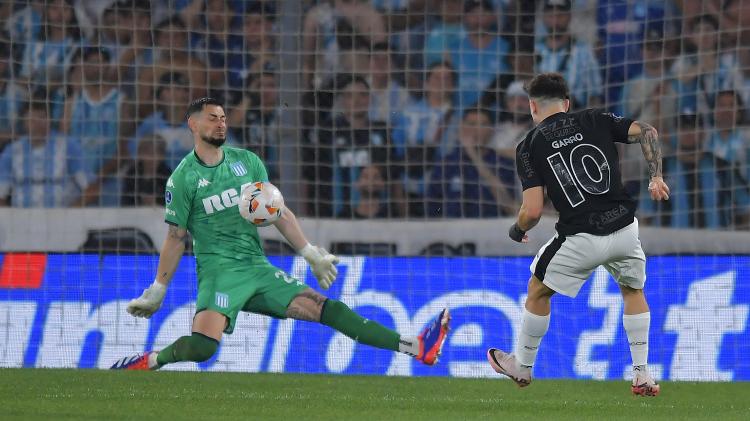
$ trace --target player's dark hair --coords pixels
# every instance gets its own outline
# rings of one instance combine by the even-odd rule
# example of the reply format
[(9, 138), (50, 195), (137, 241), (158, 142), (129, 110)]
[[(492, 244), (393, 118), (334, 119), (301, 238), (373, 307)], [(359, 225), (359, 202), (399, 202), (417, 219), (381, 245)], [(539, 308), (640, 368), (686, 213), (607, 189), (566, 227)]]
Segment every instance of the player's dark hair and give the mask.
[(224, 107), (221, 101), (214, 98), (208, 97), (202, 97), (191, 102), (187, 110), (186, 114), (186, 118), (190, 117), (194, 114), (200, 112), (204, 109), (206, 105), (213, 105), (217, 106)]
[(111, 61), (111, 55), (109, 51), (99, 46), (89, 46), (82, 49), (81, 57), (84, 61), (88, 60), (91, 56), (95, 55), (99, 55), (105, 63)]
[(489, 120), (487, 121), (494, 122), (492, 114), (488, 109), (475, 104), (475, 105), (468, 107), (462, 114), (462, 120), (466, 119), (466, 117), (472, 114), (478, 114), (483, 115)]
[(569, 89), (567, 83), (564, 78), (560, 73), (542, 73), (537, 75), (523, 86), (530, 99), (541, 100), (550, 100), (555, 99), (562, 100), (569, 99)]
[(719, 30), (719, 22), (717, 18), (713, 15), (709, 14), (705, 14), (694, 17), (691, 21), (691, 28), (694, 29), (698, 25), (702, 23), (706, 23), (714, 28), (714, 30)]
[(154, 31), (158, 33), (163, 31), (170, 26), (181, 29), (186, 29), (186, 25), (182, 19), (176, 15), (161, 21), (156, 26)]
[(358, 83), (362, 84), (369, 90), (370, 87), (366, 79), (360, 75), (356, 74), (343, 73), (337, 75), (334, 81), (333, 87), (335, 95), (339, 96), (338, 95), (349, 86), (353, 84)]
[(745, 121), (744, 117), (746, 112), (744, 103), (743, 99), (741, 95), (738, 91), (729, 89), (727, 90), (721, 90), (715, 94), (715, 101), (717, 101), (720, 96), (730, 96), (734, 98), (734, 105), (736, 113), (736, 125), (744, 125)]
[(49, 116), (51, 116), (51, 104), (49, 100), (49, 93), (47, 87), (42, 86), (35, 89), (26, 103), (22, 107), (20, 111), (20, 116), (26, 116), (30, 110), (39, 111), (44, 111)]
[(437, 68), (442, 67), (450, 70), (450, 74), (454, 88), (458, 83), (458, 74), (452, 64), (448, 61), (438, 61), (440, 62), (435, 62), (428, 67), (426, 72), (425, 81), (433, 71)]

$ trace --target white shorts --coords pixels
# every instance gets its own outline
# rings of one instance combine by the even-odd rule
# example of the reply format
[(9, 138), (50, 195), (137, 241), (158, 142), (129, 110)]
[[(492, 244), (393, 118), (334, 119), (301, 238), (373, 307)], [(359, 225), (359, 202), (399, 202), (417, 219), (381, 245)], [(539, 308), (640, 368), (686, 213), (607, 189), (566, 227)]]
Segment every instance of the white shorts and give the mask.
[(531, 272), (548, 287), (561, 294), (571, 297), (575, 297), (584, 283), (598, 266), (603, 265), (619, 284), (635, 289), (643, 289), (645, 282), (645, 257), (638, 235), (638, 222), (636, 218), (633, 223), (611, 234), (604, 236), (583, 233), (567, 236), (556, 235), (539, 250), (530, 267)]

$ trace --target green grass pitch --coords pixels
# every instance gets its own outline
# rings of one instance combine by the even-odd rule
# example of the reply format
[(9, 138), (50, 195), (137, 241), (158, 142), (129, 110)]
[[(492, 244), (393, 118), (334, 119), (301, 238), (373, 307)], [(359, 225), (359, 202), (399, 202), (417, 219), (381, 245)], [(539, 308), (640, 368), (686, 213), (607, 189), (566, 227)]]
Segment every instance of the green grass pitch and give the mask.
[(5, 420), (173, 420), (188, 419), (197, 421), (258, 419), (265, 420), (407, 420), (528, 419), (532, 420), (591, 419), (610, 421), (616, 419), (680, 420), (697, 419), (730, 420), (750, 420), (750, 383), (706, 383), (662, 382), (662, 395), (656, 398), (631, 397), (627, 381), (605, 382), (593, 381), (537, 380), (527, 389), (519, 389), (509, 381), (498, 379), (404, 378), (395, 377), (228, 373), (162, 372), (120, 372), (88, 370), (4, 369), (0, 373), (0, 419)]

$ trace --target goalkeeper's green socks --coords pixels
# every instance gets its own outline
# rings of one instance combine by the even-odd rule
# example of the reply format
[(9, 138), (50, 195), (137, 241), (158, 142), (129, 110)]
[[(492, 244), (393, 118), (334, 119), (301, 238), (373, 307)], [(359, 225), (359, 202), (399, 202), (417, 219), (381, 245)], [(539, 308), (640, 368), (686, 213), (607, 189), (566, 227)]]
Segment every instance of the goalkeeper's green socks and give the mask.
[(337, 300), (327, 299), (322, 310), (320, 322), (325, 325), (331, 327), (358, 342), (375, 347), (417, 355), (419, 351), (419, 346), (416, 338), (403, 338), (396, 332), (376, 322), (364, 318), (353, 311), (345, 304)]
[(158, 353), (156, 361), (159, 367), (171, 363), (183, 361), (202, 362), (211, 358), (217, 350), (219, 343), (217, 340), (196, 332), (193, 332), (191, 336), (185, 336), (181, 337)]

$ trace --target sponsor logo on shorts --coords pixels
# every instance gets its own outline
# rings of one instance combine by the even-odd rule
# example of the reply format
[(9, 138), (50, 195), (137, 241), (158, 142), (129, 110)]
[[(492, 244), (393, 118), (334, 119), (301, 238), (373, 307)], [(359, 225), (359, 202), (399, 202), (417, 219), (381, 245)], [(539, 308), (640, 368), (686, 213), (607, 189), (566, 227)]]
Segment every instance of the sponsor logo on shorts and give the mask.
[(223, 308), (228, 308), (229, 306), (229, 298), (227, 294), (217, 292), (215, 295), (215, 303), (218, 307)]

